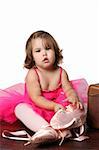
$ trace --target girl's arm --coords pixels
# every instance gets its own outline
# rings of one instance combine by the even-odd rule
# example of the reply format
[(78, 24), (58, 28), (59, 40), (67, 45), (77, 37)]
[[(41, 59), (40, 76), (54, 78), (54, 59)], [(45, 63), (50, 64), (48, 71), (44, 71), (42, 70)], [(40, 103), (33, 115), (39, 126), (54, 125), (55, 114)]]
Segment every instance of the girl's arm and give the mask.
[(83, 109), (83, 105), (81, 103), (77, 94), (73, 88), (72, 87), (67, 74), (65, 70), (63, 68), (62, 75), (62, 86), (65, 93), (69, 101), (73, 103), (73, 105), (74, 105), (78, 108)]
[(41, 95), (41, 91), (40, 84), (39, 84), (37, 75), (33, 69), (30, 69), (26, 77), (26, 85), (27, 91), (29, 96), (36, 105), (42, 108), (46, 108), (45, 109), (57, 111), (59, 109), (64, 107), (54, 102), (52, 102), (46, 99)]

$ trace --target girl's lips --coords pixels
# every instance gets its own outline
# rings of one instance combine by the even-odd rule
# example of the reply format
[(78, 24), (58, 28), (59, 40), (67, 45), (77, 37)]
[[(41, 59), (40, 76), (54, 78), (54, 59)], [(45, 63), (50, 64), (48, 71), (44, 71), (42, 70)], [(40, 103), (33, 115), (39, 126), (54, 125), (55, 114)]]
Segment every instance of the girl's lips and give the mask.
[(49, 61), (46, 57), (45, 59), (44, 57), (43, 62), (48, 63)]

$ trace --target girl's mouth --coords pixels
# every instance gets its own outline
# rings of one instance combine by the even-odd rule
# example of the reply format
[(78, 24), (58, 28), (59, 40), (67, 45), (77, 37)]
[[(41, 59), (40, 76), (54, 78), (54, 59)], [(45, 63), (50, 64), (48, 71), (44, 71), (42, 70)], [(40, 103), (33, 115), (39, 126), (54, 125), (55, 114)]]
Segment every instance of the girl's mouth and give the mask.
[(43, 61), (44, 63), (48, 63), (49, 62), (48, 58), (44, 58)]

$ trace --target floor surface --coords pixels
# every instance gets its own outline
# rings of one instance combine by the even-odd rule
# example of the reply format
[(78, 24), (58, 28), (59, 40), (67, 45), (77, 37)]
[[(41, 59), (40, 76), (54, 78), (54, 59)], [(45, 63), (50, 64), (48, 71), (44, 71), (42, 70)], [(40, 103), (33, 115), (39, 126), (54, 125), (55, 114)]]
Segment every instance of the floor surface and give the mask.
[(1, 123), (0, 124), (0, 150), (43, 150), (41, 149), (46, 150), (99, 150), (99, 129), (93, 129), (88, 127), (86, 131), (86, 133), (90, 138), (84, 141), (80, 142), (75, 141), (65, 140), (61, 146), (58, 145), (58, 142), (54, 143), (50, 143), (50, 144), (37, 147), (35, 147), (31, 144), (30, 144), (26, 146), (24, 146), (25, 141), (16, 141), (3, 138), (2, 137), (1, 135), (2, 131), (6, 129), (10, 131), (14, 131), (22, 129), (23, 129), (27, 130), (31, 135), (31, 132), (26, 128), (25, 128), (23, 124), (18, 121), (11, 125), (3, 122)]

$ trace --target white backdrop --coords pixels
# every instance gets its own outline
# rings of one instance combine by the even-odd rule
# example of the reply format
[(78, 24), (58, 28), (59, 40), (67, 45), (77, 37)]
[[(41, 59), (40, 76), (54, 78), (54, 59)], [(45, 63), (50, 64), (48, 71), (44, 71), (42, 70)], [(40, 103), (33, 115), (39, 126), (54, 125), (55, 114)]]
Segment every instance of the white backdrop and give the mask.
[(52, 34), (57, 41), (61, 49), (63, 49), (64, 59), (63, 67), (67, 70), (70, 80), (75, 79), (81, 78), (85, 78), (89, 84), (95, 83), (99, 83), (99, 0), (7, 0), (0, 1), (0, 88), (5, 88), (19, 82), (24, 82), (24, 80), (27, 70), (23, 68), (23, 64), (25, 56), (25, 52), (24, 51), (25, 47), (25, 43), (27, 39), (31, 33), (37, 30), (44, 30)]

